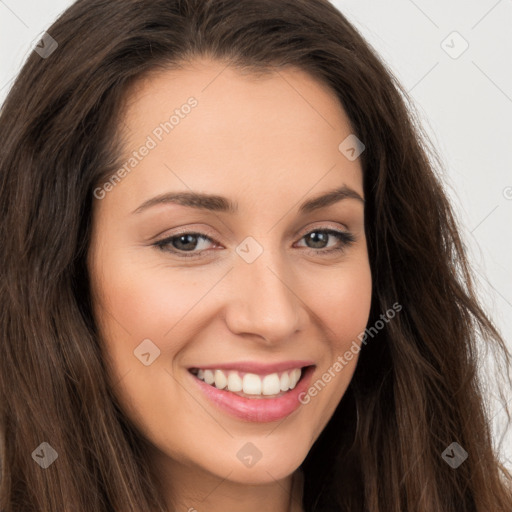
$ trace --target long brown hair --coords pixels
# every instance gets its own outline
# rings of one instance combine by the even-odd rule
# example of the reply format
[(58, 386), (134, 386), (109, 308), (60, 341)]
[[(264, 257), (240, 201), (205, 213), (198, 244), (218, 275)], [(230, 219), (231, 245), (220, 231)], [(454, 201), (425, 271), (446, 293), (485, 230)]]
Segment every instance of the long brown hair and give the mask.
[[(51, 55), (30, 54), (0, 112), (0, 206), (1, 210), (0, 281), (0, 391), (1, 511), (6, 512), (42, 511), (131, 512), (166, 510), (146, 456), (145, 441), (122, 412), (107, 378), (99, 335), (92, 312), (86, 261), (89, 244), (94, 187), (118, 169), (120, 134), (119, 121), (128, 88), (152, 70), (177, 67), (198, 56), (208, 56), (245, 71), (262, 72), (289, 66), (299, 67), (333, 88), (349, 117), (354, 132), (366, 147), (362, 157), (366, 203), (365, 225), (373, 282), (371, 325), (396, 301), (403, 309), (363, 347), (353, 379), (337, 410), (302, 464), (305, 477), (303, 507), (308, 512), (333, 511), (406, 512), (511, 512), (512, 504), (511, 476), (496, 455), (479, 369), (481, 346), (490, 348), (502, 369), (510, 368), (510, 355), (501, 337), (478, 302), (457, 223), (436, 173), (440, 161), (421, 129), (407, 94), (381, 60), (343, 15), (326, 0), (78, 0), (47, 31), (58, 44)], [(59, 456), (45, 471), (31, 459), (42, 442), (48, 442)], [(441, 455), (455, 441), (469, 456), (456, 470)]]

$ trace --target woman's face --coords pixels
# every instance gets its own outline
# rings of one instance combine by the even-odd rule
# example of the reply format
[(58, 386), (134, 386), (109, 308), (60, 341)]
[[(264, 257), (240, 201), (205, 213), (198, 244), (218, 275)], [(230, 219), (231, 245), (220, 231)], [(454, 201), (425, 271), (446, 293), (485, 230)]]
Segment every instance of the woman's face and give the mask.
[[(363, 184), (360, 162), (341, 143), (352, 133), (349, 121), (333, 92), (301, 70), (291, 69), (263, 77), (240, 73), (221, 63), (202, 59), (179, 71), (166, 71), (140, 82), (130, 95), (123, 118), (126, 167), (111, 184), (96, 192), (92, 242), (88, 261), (95, 311), (114, 388), (127, 415), (154, 448), (154, 460), (173, 475), (192, 470), (243, 483), (265, 483), (288, 476), (298, 467), (329, 420), (352, 378), (358, 355), (335, 366), (367, 327), (371, 296), (371, 278), (364, 228)], [(173, 194), (187, 194), (172, 200)]]

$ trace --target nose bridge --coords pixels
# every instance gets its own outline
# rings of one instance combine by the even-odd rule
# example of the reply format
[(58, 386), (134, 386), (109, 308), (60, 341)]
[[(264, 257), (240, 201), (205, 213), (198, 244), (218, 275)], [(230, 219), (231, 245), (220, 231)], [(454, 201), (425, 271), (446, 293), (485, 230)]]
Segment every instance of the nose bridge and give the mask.
[(286, 271), (285, 255), (280, 251), (279, 247), (271, 248), (271, 237), (267, 237), (264, 242), (260, 242), (249, 236), (237, 248), (238, 257), (232, 274), (233, 290), (228, 312), (226, 317), (233, 332), (258, 334), (268, 340), (278, 340), (294, 333), (298, 328), (300, 301), (293, 292), (292, 272)]

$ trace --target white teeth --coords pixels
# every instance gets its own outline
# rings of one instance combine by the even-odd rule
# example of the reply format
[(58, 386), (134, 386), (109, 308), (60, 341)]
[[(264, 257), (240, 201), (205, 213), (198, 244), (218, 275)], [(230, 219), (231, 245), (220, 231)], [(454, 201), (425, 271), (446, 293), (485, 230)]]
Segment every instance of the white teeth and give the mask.
[(275, 374), (268, 375), (263, 378), (262, 385), (262, 391), (263, 395), (273, 395), (277, 394), (281, 391), (280, 388), (280, 380), (278, 374), (274, 373)]
[(228, 390), (234, 392), (238, 392), (242, 391), (243, 387), (242, 379), (241, 378), (237, 372), (232, 372), (229, 373), (229, 375), (227, 381)]
[(214, 380), (214, 375), (213, 371), (209, 370), (205, 370), (204, 373), (204, 381), (208, 384), (213, 384), (215, 379)]
[(302, 372), (300, 368), (296, 368), (282, 373), (281, 375), (274, 373), (262, 376), (251, 373), (247, 373), (242, 376), (236, 371), (230, 371), (228, 375), (222, 370), (218, 369), (197, 370), (196, 377), (208, 384), (213, 385), (220, 390), (224, 389), (236, 393), (242, 392), (248, 395), (258, 395), (271, 396), (279, 394), (295, 388)]
[(294, 369), (290, 374), (290, 389), (293, 389), (296, 385), (301, 375), (301, 370), (299, 369)]
[(219, 370), (215, 370), (214, 376), (215, 378), (215, 386), (219, 389), (223, 389), (226, 387), (227, 383), (227, 379), (223, 371)]
[(243, 376), (243, 392), (247, 394), (252, 394), (257, 395), (261, 394), (262, 386), (262, 382), (259, 376), (255, 374), (248, 373)]
[(284, 372), (281, 377), (280, 382), (280, 387), (281, 391), (287, 391), (290, 387), (290, 378), (288, 373), (286, 372)]

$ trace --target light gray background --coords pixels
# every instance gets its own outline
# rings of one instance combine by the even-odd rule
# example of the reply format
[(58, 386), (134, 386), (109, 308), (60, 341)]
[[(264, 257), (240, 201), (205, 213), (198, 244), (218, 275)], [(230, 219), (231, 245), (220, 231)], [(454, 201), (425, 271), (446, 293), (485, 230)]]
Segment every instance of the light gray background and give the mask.
[[(512, 270), (511, 265), (512, 243), (512, 39), (512, 0), (457, 0), (453, 1), (391, 0), (384, 2), (365, 0), (333, 0), (335, 4), (361, 32), (383, 58), (414, 99), (416, 107), (422, 115), (424, 125), (444, 161), (444, 179), (463, 228), (463, 234), (473, 266), (477, 273), (480, 296), (512, 351)], [(66, 0), (0, 0), (0, 103), (4, 100), (13, 79), (39, 36), (72, 1)], [(504, 438), (500, 451), (503, 461), (512, 469), (512, 432), (503, 428), (505, 417), (491, 390), (489, 403), (494, 416), (495, 439), (497, 444)], [(456, 58), (465, 45), (469, 45), (466, 51)], [(490, 367), (485, 375), (494, 373)]]

